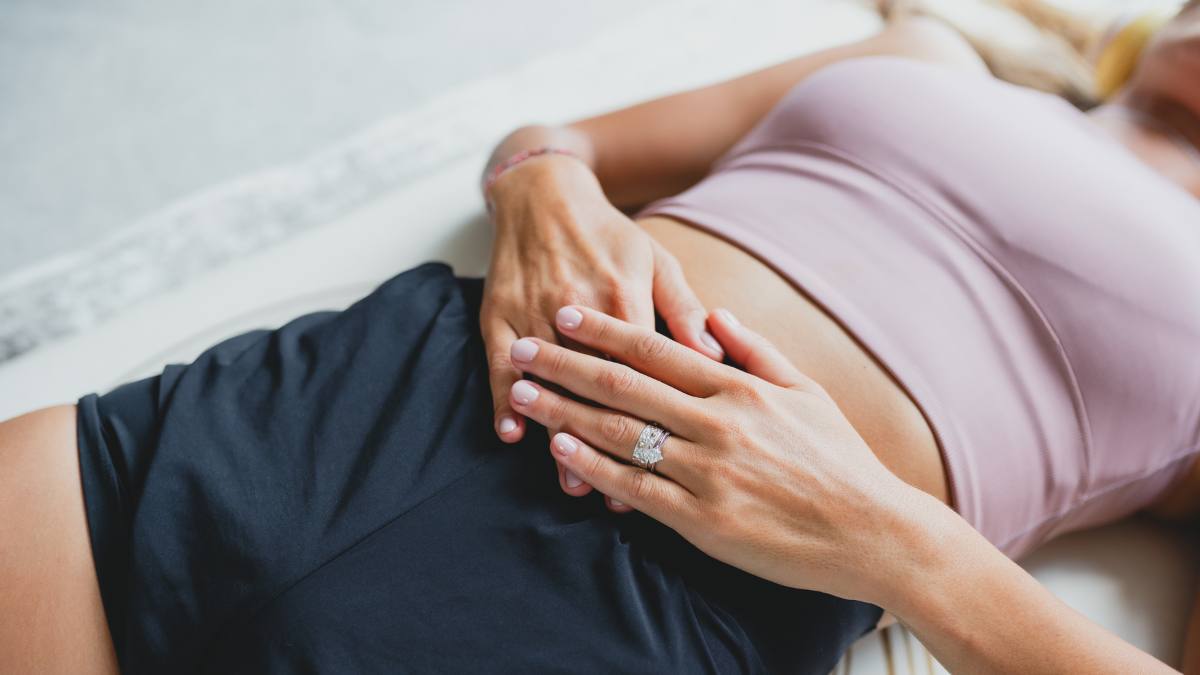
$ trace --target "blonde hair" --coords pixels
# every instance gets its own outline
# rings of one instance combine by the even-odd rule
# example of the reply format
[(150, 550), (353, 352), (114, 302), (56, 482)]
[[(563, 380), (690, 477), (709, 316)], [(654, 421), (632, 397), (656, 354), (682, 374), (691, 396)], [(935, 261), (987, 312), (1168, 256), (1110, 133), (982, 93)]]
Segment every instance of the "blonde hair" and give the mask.
[(1142, 50), (1156, 31), (1176, 13), (1178, 4), (1148, 3), (1149, 9), (1138, 13), (1120, 12), (1107, 8), (1085, 12), (1073, 12), (1044, 0), (877, 0), (876, 6), (884, 18), (890, 21), (915, 14), (939, 19), (953, 27), (970, 43), (996, 77), (1010, 82), (1059, 95), (1083, 109), (1094, 107), (1119, 89), (1132, 73)]

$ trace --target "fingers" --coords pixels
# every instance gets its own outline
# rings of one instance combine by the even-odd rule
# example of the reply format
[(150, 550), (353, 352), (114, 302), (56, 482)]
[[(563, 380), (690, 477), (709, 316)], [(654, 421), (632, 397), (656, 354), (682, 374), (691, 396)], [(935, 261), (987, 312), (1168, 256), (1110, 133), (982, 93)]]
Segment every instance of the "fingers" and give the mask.
[[(523, 338), (512, 343), (510, 354), (511, 361), (521, 370), (604, 406), (633, 413), (640, 418), (659, 421), (674, 432), (689, 436), (698, 429), (692, 418), (696, 411), (696, 399), (622, 364), (585, 354), (534, 338)], [(554, 422), (539, 421), (551, 428)], [(703, 357), (692, 353), (693, 358), (704, 361)]]
[(572, 496), (579, 497), (586, 495), (592, 491), (592, 487), (583, 481), (576, 475), (572, 472), (566, 469), (561, 462), (556, 461), (557, 471), (561, 488), (566, 493)]
[(488, 357), (489, 377), (494, 409), (494, 428), (499, 438), (506, 443), (515, 443), (524, 436), (525, 420), (514, 412), (509, 402), (509, 391), (512, 385), (522, 377), (522, 372), (512, 364), (510, 356), (511, 345), (519, 337), (505, 320), (485, 320), (482, 332)]
[(655, 268), (653, 282), (653, 304), (664, 318), (675, 340), (717, 361), (724, 360), (724, 352), (718, 341), (705, 328), (706, 311), (688, 283), (678, 262), (672, 255), (655, 243)]
[(615, 308), (613, 315), (631, 323), (652, 330), (655, 326), (655, 302), (652, 289), (644, 286), (631, 294)]
[[(576, 401), (527, 380), (522, 380), (513, 385), (511, 392), (511, 403), (520, 413), (548, 428), (568, 431), (600, 450), (624, 461), (631, 461), (632, 453), (646, 422), (626, 414), (589, 405)], [(670, 436), (662, 447), (663, 459), (655, 466), (657, 471), (688, 487), (695, 487), (712, 472), (706, 454), (697, 446), (678, 436)], [(588, 479), (576, 474), (582, 481)]]
[(618, 461), (591, 447), (576, 436), (566, 433), (557, 433), (551, 441), (552, 454), (560, 463), (605, 494), (627, 506), (636, 509), (673, 528), (677, 529), (684, 514), (696, 511), (690, 506), (696, 498), (683, 486), (665, 477)]
[(744, 326), (727, 309), (717, 309), (709, 315), (708, 324), (716, 337), (724, 346), (731, 359), (740, 365), (749, 373), (780, 386), (791, 387), (806, 384), (811, 380), (805, 376), (771, 343), (765, 338)]
[(617, 513), (626, 513), (634, 510), (632, 507), (625, 503), (606, 495), (605, 498), (606, 506), (611, 510)]
[[(578, 305), (569, 305), (556, 312), (556, 325), (560, 333), (578, 342), (610, 355), (646, 375), (653, 381), (658, 381), (693, 396), (709, 396), (720, 389), (724, 366), (652, 330), (635, 326), (592, 309)], [(608, 405), (625, 408), (609, 401), (603, 401)]]

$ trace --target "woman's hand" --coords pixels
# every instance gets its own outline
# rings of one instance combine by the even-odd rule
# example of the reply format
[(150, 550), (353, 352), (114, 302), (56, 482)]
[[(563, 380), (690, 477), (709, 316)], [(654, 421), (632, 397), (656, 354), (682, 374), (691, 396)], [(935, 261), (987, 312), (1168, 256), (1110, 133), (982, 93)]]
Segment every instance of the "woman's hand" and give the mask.
[[(486, 281), (480, 324), (488, 353), (496, 431), (502, 440), (513, 443), (524, 437), (524, 419), (509, 406), (508, 390), (522, 375), (508, 360), (513, 340), (531, 336), (557, 343), (552, 315), (562, 304), (585, 303), (649, 330), (654, 326), (656, 308), (678, 341), (713, 359), (723, 359), (723, 350), (705, 329), (705, 310), (689, 286), (676, 259), (607, 201), (594, 175), (583, 162), (569, 157), (549, 155), (528, 160), (503, 173), (491, 188), (496, 228), (490, 269)], [(576, 484), (576, 476), (564, 476), (564, 484)]]
[[(708, 360), (661, 335), (580, 306), (568, 306), (556, 314), (559, 333), (619, 361), (607, 361), (534, 338), (515, 341), (511, 359), (523, 371), (606, 407), (585, 404), (524, 379), (513, 385), (510, 399), (516, 411), (552, 429), (563, 429), (552, 438), (552, 453), (562, 465), (602, 492), (667, 524), (709, 555), (780, 584), (869, 600), (874, 596), (866, 580), (879, 575), (890, 547), (893, 522), (921, 494), (895, 477), (879, 461), (822, 388), (801, 373), (766, 340), (737, 323), (727, 311), (714, 312), (707, 323), (733, 359), (748, 372)], [(654, 474), (626, 463), (647, 420), (654, 420), (672, 433), (662, 450), (664, 457)]]

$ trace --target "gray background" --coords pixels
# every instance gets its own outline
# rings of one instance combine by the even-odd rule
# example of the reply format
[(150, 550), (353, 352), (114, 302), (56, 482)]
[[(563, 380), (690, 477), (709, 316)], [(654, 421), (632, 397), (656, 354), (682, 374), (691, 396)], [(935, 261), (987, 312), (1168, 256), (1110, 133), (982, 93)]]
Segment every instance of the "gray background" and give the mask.
[(551, 0), (436, 0), (377, 2), (365, 0), (258, 0), (251, 2), (203, 2), (176, 0), (1, 0), (0, 5), (0, 276), (58, 253), (87, 246), (101, 236), (208, 186), (305, 156), (376, 121), (401, 113), (459, 84), (512, 69), (546, 52), (584, 40), (653, 6), (656, 0), (555, 1)]

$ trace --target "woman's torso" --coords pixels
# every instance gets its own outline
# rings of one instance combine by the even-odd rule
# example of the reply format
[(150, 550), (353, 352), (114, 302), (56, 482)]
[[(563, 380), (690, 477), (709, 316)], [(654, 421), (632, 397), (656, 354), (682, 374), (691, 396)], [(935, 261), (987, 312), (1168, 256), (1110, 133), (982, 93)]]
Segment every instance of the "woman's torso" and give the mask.
[(895, 474), (924, 491), (946, 502), (949, 498), (942, 462), (932, 431), (917, 406), (880, 363), (835, 320), (802, 291), (757, 258), (732, 243), (682, 221), (664, 216), (651, 216), (638, 220), (647, 232), (678, 258), (692, 287), (707, 308), (724, 307), (776, 344), (801, 370), (825, 387), (883, 463)]
[[(1009, 553), (1019, 554), (1054, 534), (1110, 519), (1147, 505), (1179, 479), (1196, 451), (1200, 408), (1200, 273), (1200, 209), (1193, 198), (1154, 174), (1062, 101), (989, 80), (898, 59), (867, 59), (828, 68), (796, 88), (692, 190), (643, 211), (649, 231), (676, 252), (705, 303), (727, 305), (780, 343), (797, 363), (827, 387), (887, 466), (917, 486), (952, 500), (963, 515)], [(938, 482), (942, 457), (947, 461), (947, 482)], [(697, 232), (678, 223), (694, 224), (721, 237)]]

